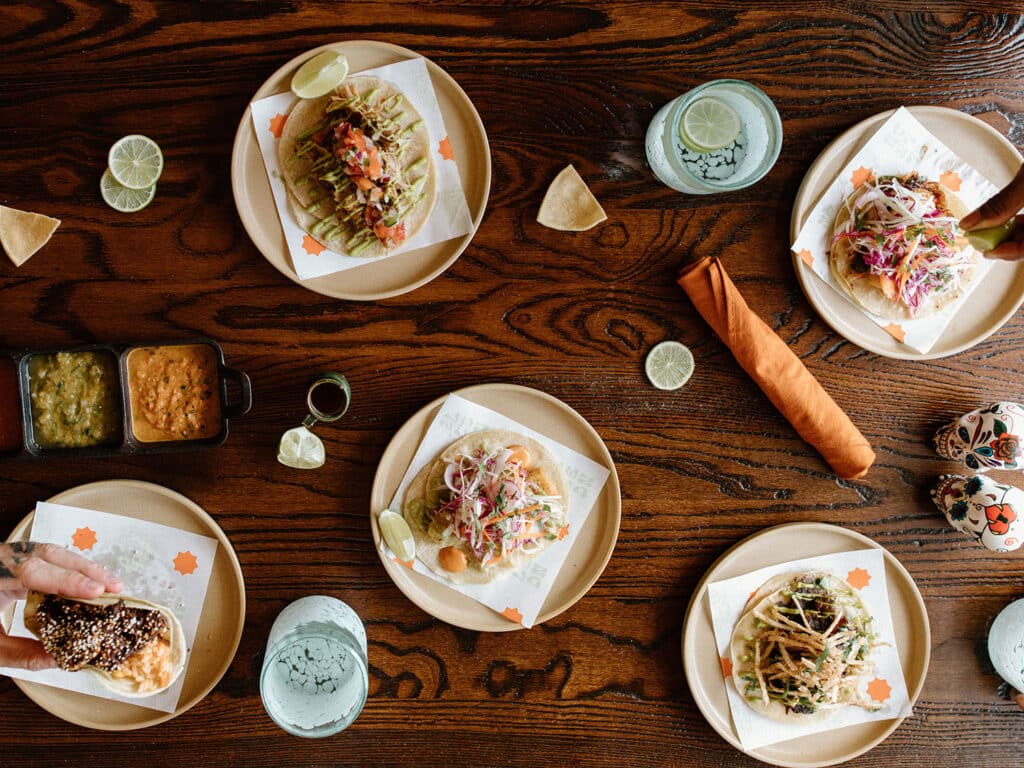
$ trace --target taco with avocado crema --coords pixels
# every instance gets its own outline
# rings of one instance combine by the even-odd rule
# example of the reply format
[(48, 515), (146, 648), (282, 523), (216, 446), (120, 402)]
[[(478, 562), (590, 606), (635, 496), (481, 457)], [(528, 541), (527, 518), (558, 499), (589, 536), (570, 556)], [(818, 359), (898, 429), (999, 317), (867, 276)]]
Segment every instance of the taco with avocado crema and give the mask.
[(487, 430), (466, 435), (447, 447), (438, 458), (426, 465), (412, 480), (403, 500), (403, 513), (415, 537), (417, 557), (438, 574), (456, 583), (487, 583), (513, 571), (568, 533), (568, 499), (564, 477), (552, 453), (536, 440), (505, 430)]
[(881, 705), (867, 697), (861, 687), (875, 667), (870, 657), (877, 642), (870, 616), (855, 589), (846, 582), (826, 571), (778, 575), (757, 590), (734, 628), (730, 649), (734, 683), (747, 704), (759, 713), (776, 720), (814, 721), (826, 718), (843, 707), (856, 706), (871, 710), (879, 709)]
[(829, 254), (831, 271), (842, 289), (856, 304), (881, 317), (897, 320), (909, 320), (935, 314), (969, 290), (980, 255), (968, 242), (958, 223), (968, 209), (947, 187), (912, 174), (904, 176), (885, 176), (865, 182), (847, 199), (835, 218)]
[(436, 195), (436, 179), (430, 153), (430, 136), (422, 118), (395, 85), (374, 77), (356, 76), (347, 78), (333, 94), (315, 99), (299, 100), (288, 115), (278, 146), (280, 166), (289, 194), (289, 205), (296, 221), (318, 241), (338, 253), (363, 257), (378, 257), (412, 237), (428, 219)]
[(187, 655), (184, 633), (181, 624), (170, 610), (141, 599), (108, 594), (92, 599), (79, 599), (29, 592), (23, 617), (26, 627), (39, 638), (46, 651), (52, 655), (61, 669), (91, 674), (109, 690), (126, 697), (143, 697), (158, 693), (172, 685), (184, 669)]

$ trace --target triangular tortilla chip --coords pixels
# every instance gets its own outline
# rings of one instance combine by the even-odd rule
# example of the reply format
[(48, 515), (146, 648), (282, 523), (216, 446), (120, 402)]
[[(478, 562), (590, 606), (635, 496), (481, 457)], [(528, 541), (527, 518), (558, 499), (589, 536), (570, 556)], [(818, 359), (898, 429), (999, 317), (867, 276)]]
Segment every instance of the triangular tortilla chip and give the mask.
[(549, 187), (537, 215), (537, 223), (561, 231), (581, 231), (589, 229), (608, 218), (605, 212), (575, 168), (570, 164), (558, 174)]
[(61, 221), (41, 214), (14, 209), (6, 206), (0, 206), (0, 243), (14, 264), (19, 267), (48, 242)]

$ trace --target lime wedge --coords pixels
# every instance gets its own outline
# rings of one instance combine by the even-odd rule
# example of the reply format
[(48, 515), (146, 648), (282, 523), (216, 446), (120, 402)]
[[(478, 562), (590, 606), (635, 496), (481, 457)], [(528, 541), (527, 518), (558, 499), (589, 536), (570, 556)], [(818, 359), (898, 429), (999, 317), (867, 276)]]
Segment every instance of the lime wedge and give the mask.
[(100, 188), (103, 200), (111, 207), (120, 212), (134, 212), (144, 208), (154, 199), (156, 187), (155, 183), (146, 189), (132, 189), (124, 186), (117, 182), (108, 167), (101, 178)]
[(687, 107), (680, 120), (679, 127), (680, 137), (686, 147), (697, 152), (708, 152), (726, 147), (734, 141), (740, 132), (741, 124), (738, 113), (728, 104), (718, 98), (705, 97), (696, 100)]
[(164, 162), (162, 153), (158, 145), (153, 140), (141, 135), (129, 135), (118, 140), (110, 149), (108, 155), (108, 166), (115, 180), (121, 185), (130, 189), (146, 189), (154, 185), (162, 173)]
[(293, 93), (300, 98), (308, 99), (321, 97), (338, 87), (348, 74), (349, 67), (346, 56), (342, 53), (335, 51), (324, 51), (302, 64), (293, 76), (290, 87)]
[(321, 440), (306, 427), (301, 426), (284, 432), (279, 443), (277, 460), (283, 465), (297, 469), (313, 469), (321, 467), (325, 462), (325, 449)]
[(663, 390), (674, 390), (683, 386), (689, 379), (694, 369), (694, 359), (690, 350), (681, 343), (673, 341), (664, 341), (653, 347), (646, 357), (645, 370), (648, 379), (657, 388)]
[(970, 231), (965, 234), (970, 244), (979, 251), (984, 252), (992, 250), (1010, 238), (1015, 228), (1016, 219), (1011, 219), (1010, 221), (991, 227)]
[(400, 561), (407, 562), (413, 560), (416, 554), (415, 543), (411, 530), (403, 516), (390, 510), (384, 510), (379, 514), (378, 523), (384, 541)]

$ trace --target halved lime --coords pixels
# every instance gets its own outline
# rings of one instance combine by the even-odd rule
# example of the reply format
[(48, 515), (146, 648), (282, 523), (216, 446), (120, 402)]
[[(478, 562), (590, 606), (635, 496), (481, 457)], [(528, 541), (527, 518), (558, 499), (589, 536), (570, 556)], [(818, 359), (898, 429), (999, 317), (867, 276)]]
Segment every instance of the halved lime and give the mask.
[(293, 93), (297, 96), (305, 99), (321, 97), (338, 87), (348, 74), (349, 68), (347, 58), (344, 54), (336, 51), (324, 51), (302, 64), (293, 76), (290, 87)]
[(407, 562), (413, 560), (416, 554), (415, 541), (410, 528), (402, 515), (390, 510), (383, 510), (378, 517), (378, 524), (384, 541), (400, 561)]
[(970, 244), (979, 251), (984, 252), (992, 250), (1010, 238), (1015, 228), (1016, 220), (1012, 218), (1009, 222), (994, 226), (970, 231), (965, 234)]
[(283, 434), (279, 443), (277, 460), (282, 464), (289, 467), (299, 469), (313, 469), (321, 467), (325, 463), (326, 453), (322, 441), (305, 426), (300, 426), (289, 430)]
[(696, 100), (687, 107), (679, 121), (679, 135), (685, 146), (696, 152), (708, 152), (726, 147), (734, 141), (740, 132), (741, 122), (738, 114), (728, 103), (713, 97), (705, 97)]
[(649, 380), (656, 388), (664, 390), (674, 390), (679, 388), (687, 382), (694, 369), (694, 359), (690, 350), (681, 343), (674, 341), (665, 341), (658, 344), (648, 353), (645, 363), (645, 371)]
[(163, 170), (164, 160), (159, 146), (151, 139), (142, 135), (130, 135), (122, 138), (113, 144), (108, 153), (108, 166), (115, 180), (121, 185), (130, 189), (147, 189), (157, 182)]
[(144, 189), (132, 189), (119, 184), (108, 167), (101, 178), (100, 188), (103, 200), (114, 209), (121, 212), (134, 212), (145, 208), (155, 197), (156, 184)]

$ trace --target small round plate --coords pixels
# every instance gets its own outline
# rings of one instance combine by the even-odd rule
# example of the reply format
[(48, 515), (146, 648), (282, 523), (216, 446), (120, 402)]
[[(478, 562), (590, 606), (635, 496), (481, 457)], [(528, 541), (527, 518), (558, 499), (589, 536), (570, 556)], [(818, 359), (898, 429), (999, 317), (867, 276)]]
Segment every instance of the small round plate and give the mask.
[[(473, 226), (472, 231), (461, 237), (397, 255), (348, 270), (308, 280), (300, 280), (294, 270), (284, 239), (266, 170), (254, 132), (249, 108), (245, 110), (237, 129), (232, 153), (231, 176), (235, 204), (244, 227), (257, 248), (272, 265), (291, 280), (318, 293), (336, 298), (367, 301), (400, 295), (423, 285), (447, 269), (467, 247), (482, 219), (490, 189), (491, 159), (487, 135), (475, 107), (456, 81), (436, 64), (427, 59), (427, 65), (459, 170)], [(421, 56), (411, 50), (384, 42), (356, 40), (323, 45), (297, 56), (277, 70), (254, 94), (252, 101), (289, 90), (292, 74), (305, 61), (323, 50), (338, 50), (347, 56), (352, 74)]]
[[(537, 618), (538, 624), (548, 620), (570, 607), (586, 593), (602, 573), (613, 551), (618, 535), (621, 512), (620, 488), (614, 463), (600, 436), (579, 413), (558, 399), (541, 391), (517, 385), (492, 383), (473, 386), (452, 393), (508, 416), (606, 467), (610, 474), (583, 528), (578, 535)], [(372, 488), (370, 518), (373, 542), (386, 570), (398, 588), (414, 603), (428, 613), (452, 625), (474, 630), (496, 632), (517, 630), (523, 627), (468, 597), (386, 558), (381, 551), (377, 514), (388, 506), (422, 439), (445, 399), (441, 397), (419, 410), (396, 433), (381, 458)]]
[[(153, 522), (215, 538), (219, 543), (202, 613), (188, 661), (184, 683), (176, 710), (172, 714), (16, 679), (12, 680), (31, 700), (53, 715), (83, 727), (113, 731), (140, 729), (172, 719), (194, 706), (211, 691), (228, 669), (240, 642), (245, 616), (245, 592), (243, 576), (236, 554), (223, 531), (203, 509), (186, 497), (162, 486), (134, 480), (110, 480), (75, 487), (54, 496), (49, 501)], [(7, 541), (27, 539), (33, 516), (30, 512), (13, 531)]]
[[(979, 343), (995, 332), (1014, 315), (1024, 299), (1024, 262), (996, 262), (971, 295), (985, 297), (985, 301), (967, 301), (929, 352), (920, 353), (898, 342), (859, 310), (855, 305), (824, 282), (794, 254), (793, 261), (797, 277), (808, 300), (820, 315), (838, 334), (867, 350), (889, 358), (916, 360), (934, 359), (957, 354)], [(954, 147), (962, 159), (999, 187), (1009, 182), (1021, 164), (1021, 156), (1011, 142), (993, 128), (975, 117), (949, 108), (924, 106), (908, 108), (911, 114), (947, 146)], [(791, 242), (795, 240), (814, 205), (842, 168), (895, 110), (872, 116), (853, 126), (837, 138), (818, 156), (805, 175), (795, 201), (791, 219)]]
[[(726, 551), (709, 569), (694, 592), (686, 613), (682, 638), (682, 653), (685, 675), (692, 695), (708, 723), (730, 744), (742, 752), (742, 746), (734, 731), (711, 619), (707, 585), (771, 565), (796, 559), (868, 548), (882, 549), (886, 565), (886, 578), (895, 637), (911, 703), (915, 702), (925, 681), (930, 655), (930, 627), (924, 602), (911, 576), (895, 557), (864, 535), (833, 525), (811, 522), (789, 524), (768, 528), (741, 541)], [(748, 754), (764, 762), (789, 768), (817, 768), (849, 760), (873, 748), (895, 730), (901, 722), (900, 718), (862, 724), (799, 738), (752, 750)]]

